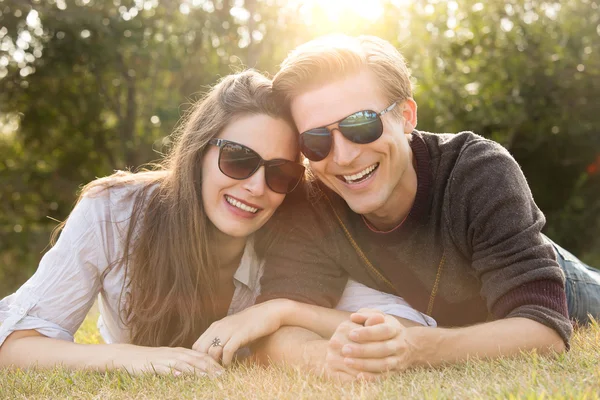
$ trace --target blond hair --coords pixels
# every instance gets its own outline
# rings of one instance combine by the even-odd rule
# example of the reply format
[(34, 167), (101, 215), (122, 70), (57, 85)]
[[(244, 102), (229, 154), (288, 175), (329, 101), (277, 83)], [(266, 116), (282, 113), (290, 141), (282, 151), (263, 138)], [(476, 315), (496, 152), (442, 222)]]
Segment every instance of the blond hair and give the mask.
[(412, 97), (412, 89), (409, 72), (404, 58), (397, 49), (388, 42), (375, 36), (363, 36), (354, 37), (343, 35), (328, 35), (316, 39), (299, 46), (288, 55), (281, 65), (278, 73), (274, 76), (273, 87), (276, 93), (283, 98), (286, 104), (300, 94), (329, 82), (345, 78), (366, 69), (374, 74), (378, 82), (379, 88), (389, 102), (405, 100)]
[[(124, 252), (118, 260), (113, 260), (113, 266), (125, 267), (125, 275), (130, 278), (128, 283), (129, 293), (125, 300), (123, 320), (130, 330), (131, 343), (148, 346), (177, 346), (190, 347), (211, 323), (222, 316), (216, 315), (214, 301), (217, 290), (219, 262), (215, 249), (215, 229), (204, 211), (201, 195), (202, 159), (211, 139), (215, 137), (231, 122), (245, 115), (264, 114), (285, 120), (293, 127), (290, 117), (273, 94), (270, 80), (255, 71), (249, 70), (224, 78), (190, 109), (175, 135), (175, 143), (169, 155), (151, 171), (137, 173), (121, 172), (94, 181), (85, 186), (80, 196), (93, 195), (104, 190), (136, 184), (142, 188), (132, 193), (135, 198), (134, 207), (124, 242)], [(63, 222), (53, 234), (53, 242), (62, 228)]]

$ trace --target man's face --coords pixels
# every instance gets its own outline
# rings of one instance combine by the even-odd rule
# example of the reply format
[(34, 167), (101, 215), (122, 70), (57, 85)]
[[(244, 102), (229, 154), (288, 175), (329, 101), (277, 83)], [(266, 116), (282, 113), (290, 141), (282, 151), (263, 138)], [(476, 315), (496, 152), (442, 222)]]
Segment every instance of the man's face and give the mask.
[(326, 158), (320, 161), (310, 161), (311, 168), (320, 180), (343, 198), (354, 212), (367, 216), (372, 213), (380, 218), (395, 217), (394, 209), (403, 197), (416, 190), (416, 180), (412, 163), (412, 154), (407, 137), (416, 125), (416, 105), (411, 98), (396, 105), (402, 112), (402, 119), (390, 112), (382, 116), (383, 132), (380, 138), (368, 144), (356, 144), (347, 139), (336, 129), (338, 125), (333, 121), (338, 121), (358, 111), (369, 110), (379, 112), (391, 105), (378, 88), (376, 78), (367, 70), (340, 80), (335, 81), (303, 93), (294, 98), (291, 103), (291, 111), (299, 132), (325, 126), (329, 128), (333, 137), (332, 147)]

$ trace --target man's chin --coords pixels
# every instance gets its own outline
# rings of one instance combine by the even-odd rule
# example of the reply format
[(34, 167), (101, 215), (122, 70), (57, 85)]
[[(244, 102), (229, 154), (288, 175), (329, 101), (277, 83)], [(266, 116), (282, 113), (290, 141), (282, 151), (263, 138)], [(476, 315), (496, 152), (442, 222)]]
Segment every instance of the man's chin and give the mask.
[(371, 214), (375, 212), (380, 208), (378, 204), (374, 204), (373, 202), (359, 201), (350, 201), (344, 199), (350, 208), (354, 213), (362, 215), (366, 215)]
[(362, 215), (372, 213), (380, 209), (382, 205), (380, 200), (376, 198), (372, 198), (371, 193), (365, 192), (361, 194), (348, 193), (351, 191), (342, 184), (338, 185), (337, 184), (333, 185), (330, 182), (322, 181), (332, 190), (338, 194), (348, 205), (353, 212)]

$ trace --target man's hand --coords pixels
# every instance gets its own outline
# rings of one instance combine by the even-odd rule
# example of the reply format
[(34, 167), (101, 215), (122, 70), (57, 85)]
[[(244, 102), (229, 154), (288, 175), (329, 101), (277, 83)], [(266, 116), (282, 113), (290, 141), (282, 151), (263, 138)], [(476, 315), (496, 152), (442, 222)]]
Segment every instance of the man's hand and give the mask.
[[(342, 353), (342, 349), (353, 343), (349, 338), (349, 333), (364, 326), (351, 321), (343, 321), (338, 327), (328, 342), (324, 368), (324, 373), (328, 378), (335, 379), (342, 381), (351, 381), (360, 378), (361, 371), (353, 368), (345, 362), (345, 358)], [(371, 378), (371, 373), (363, 378)]]
[(340, 354), (344, 357), (344, 363), (349, 370), (355, 372), (362, 372), (362, 377), (371, 378), (380, 374), (393, 371), (402, 371), (413, 365), (416, 357), (415, 346), (411, 344), (409, 337), (410, 331), (398, 321), (395, 317), (384, 314), (380, 311), (369, 309), (362, 309), (351, 315), (352, 327), (348, 326), (344, 332), (349, 340), (343, 343)]
[(535, 349), (542, 354), (551, 354), (557, 351), (564, 351), (564, 343), (556, 331), (535, 321), (525, 318), (508, 318), (471, 326), (451, 329), (445, 328), (433, 328), (418, 326), (406, 327), (394, 317), (384, 314), (377, 310), (362, 309), (351, 315), (351, 322), (365, 325), (352, 330), (347, 334), (352, 343), (344, 345), (342, 352), (346, 364), (353, 369), (377, 374), (388, 371), (402, 371), (408, 368), (418, 366), (436, 366), (464, 361), (475, 358), (495, 358), (501, 356), (510, 356)]
[(542, 354), (552, 354), (556, 351), (565, 351), (565, 345), (558, 333), (551, 328), (530, 319), (518, 317), (504, 319), (461, 328), (435, 328), (420, 326), (408, 326), (394, 317), (377, 310), (361, 309), (349, 319), (338, 324), (329, 340), (309, 330), (288, 325), (267, 339), (260, 359), (305, 366), (316, 372), (324, 372), (330, 377), (341, 380), (376, 379), (388, 372), (393, 373), (417, 366), (437, 366), (460, 362), (475, 358), (492, 358), (515, 355), (535, 349)]

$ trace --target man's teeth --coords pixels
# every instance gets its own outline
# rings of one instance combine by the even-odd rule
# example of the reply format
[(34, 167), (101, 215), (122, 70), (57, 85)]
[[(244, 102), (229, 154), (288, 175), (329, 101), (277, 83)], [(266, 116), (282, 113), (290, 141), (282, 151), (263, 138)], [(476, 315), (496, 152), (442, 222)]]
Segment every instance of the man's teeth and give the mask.
[(360, 179), (372, 172), (377, 166), (377, 164), (375, 164), (358, 173), (353, 175), (343, 175), (344, 179), (348, 182), (355, 181)]
[(251, 207), (245, 204), (244, 204), (239, 201), (232, 198), (228, 196), (225, 196), (227, 202), (232, 205), (242, 210), (253, 213), (255, 213), (259, 210), (257, 208)]

